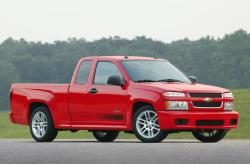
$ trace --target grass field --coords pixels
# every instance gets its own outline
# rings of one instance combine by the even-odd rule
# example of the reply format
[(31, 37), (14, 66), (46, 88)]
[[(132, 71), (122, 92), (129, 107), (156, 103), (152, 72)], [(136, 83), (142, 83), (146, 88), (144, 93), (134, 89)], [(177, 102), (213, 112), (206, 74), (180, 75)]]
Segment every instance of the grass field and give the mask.
[[(238, 89), (233, 91), (235, 99), (235, 110), (239, 112), (240, 114), (239, 128), (235, 130), (230, 131), (226, 137), (226, 138), (231, 139), (250, 139), (250, 89)], [(7, 112), (0, 112), (0, 138), (31, 138), (29, 131), (29, 128), (25, 126), (16, 125), (12, 124), (9, 122)], [(58, 138), (62, 138), (64, 139), (69, 138), (76, 139), (74, 138), (80, 139), (93, 138), (91, 133), (90, 133), (86, 131), (81, 131), (74, 133), (69, 132), (65, 131), (66, 132), (59, 132)], [(186, 138), (188, 139), (193, 138), (191, 134), (187, 132), (184, 133), (172, 134), (169, 135), (169, 138), (178, 138), (182, 139)], [(121, 133), (119, 137), (125, 139), (130, 138), (134, 138), (134, 135)]]

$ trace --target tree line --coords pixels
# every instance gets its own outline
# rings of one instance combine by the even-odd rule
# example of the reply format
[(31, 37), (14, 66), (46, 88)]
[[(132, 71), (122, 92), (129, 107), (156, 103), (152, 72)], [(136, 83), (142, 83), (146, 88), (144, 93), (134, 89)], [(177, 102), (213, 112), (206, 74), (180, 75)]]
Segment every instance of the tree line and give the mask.
[(17, 40), (10, 38), (7, 39), (0, 44), (0, 110), (8, 109), (9, 103), (8, 97), (10, 84), (14, 82), (37, 83), (66, 83), (70, 82), (71, 76), (74, 69), (75, 65), (79, 58), (86, 56), (111, 55), (144, 56), (157, 57), (167, 59), (188, 75), (193, 75), (197, 77), (199, 82), (231, 88), (250, 88), (250, 34), (243, 30), (239, 30), (220, 38), (216, 39), (208, 36), (192, 41), (187, 38), (169, 43), (166, 43), (148, 38), (144, 36), (136, 37), (131, 40), (125, 38), (121, 38), (117, 36), (108, 38), (104, 38), (93, 41), (88, 41), (82, 38), (79, 39), (71, 38), (65, 41), (56, 41), (52, 43), (34, 42), (29, 42), (23, 39)]

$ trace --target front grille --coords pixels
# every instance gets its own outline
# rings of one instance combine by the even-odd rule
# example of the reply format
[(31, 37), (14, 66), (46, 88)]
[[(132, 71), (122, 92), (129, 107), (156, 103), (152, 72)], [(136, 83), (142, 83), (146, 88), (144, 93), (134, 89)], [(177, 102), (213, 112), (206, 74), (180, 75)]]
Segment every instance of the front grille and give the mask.
[(198, 107), (205, 107), (203, 108), (207, 107), (211, 108), (212, 107), (217, 107), (215, 108), (221, 107), (221, 102), (192, 102), (193, 104), (193, 106)]
[[(217, 108), (221, 107), (222, 103), (222, 102), (197, 102), (193, 101), (192, 103), (194, 107), (203, 108)], [(189, 93), (190, 97), (193, 98), (213, 98), (211, 99), (216, 98), (222, 98), (222, 94), (220, 93)]]
[(207, 97), (214, 98), (222, 98), (222, 94), (220, 93), (189, 93), (190, 97), (199, 98), (203, 98)]
[(224, 123), (224, 121), (222, 120), (197, 120), (196, 122), (196, 126), (222, 126)]

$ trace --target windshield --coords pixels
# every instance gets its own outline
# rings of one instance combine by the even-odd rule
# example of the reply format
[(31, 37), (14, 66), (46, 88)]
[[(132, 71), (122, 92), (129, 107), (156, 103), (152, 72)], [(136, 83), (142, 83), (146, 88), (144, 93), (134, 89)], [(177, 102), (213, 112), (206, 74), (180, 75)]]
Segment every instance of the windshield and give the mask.
[(191, 82), (183, 73), (170, 63), (168, 61), (152, 60), (125, 60), (120, 62), (122, 63), (122, 64), (132, 80), (135, 82), (182, 82), (187, 83)]

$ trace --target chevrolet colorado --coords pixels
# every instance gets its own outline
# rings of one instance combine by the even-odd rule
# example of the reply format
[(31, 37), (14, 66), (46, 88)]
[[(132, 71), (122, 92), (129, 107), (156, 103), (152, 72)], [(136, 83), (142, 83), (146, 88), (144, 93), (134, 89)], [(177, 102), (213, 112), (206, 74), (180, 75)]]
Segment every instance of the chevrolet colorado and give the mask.
[(187, 76), (174, 66), (167, 60), (156, 58), (125, 56), (100, 56), (96, 57), (85, 57), (79, 60), (72, 77), (71, 84), (12, 84), (10, 91), (10, 101), (11, 109), (9, 116), (11, 122), (18, 124), (29, 125), (32, 137), (39, 142), (49, 142), (55, 139), (59, 131), (64, 130), (69, 130), (73, 132), (80, 130), (87, 130), (93, 133), (94, 137), (99, 141), (106, 142), (110, 142), (116, 139), (120, 131), (132, 133), (143, 142), (159, 142), (166, 138), (168, 134), (177, 132), (188, 131), (192, 133), (194, 137), (203, 142), (216, 142), (222, 139), (230, 129), (235, 129), (238, 125), (238, 113), (233, 110), (233, 95), (229, 90), (222, 88), (208, 85), (198, 84), (195, 77)]

